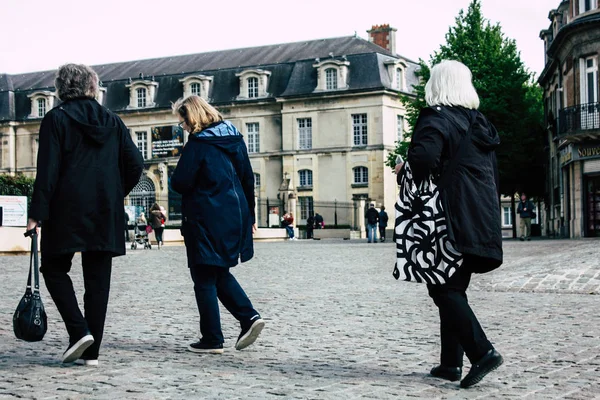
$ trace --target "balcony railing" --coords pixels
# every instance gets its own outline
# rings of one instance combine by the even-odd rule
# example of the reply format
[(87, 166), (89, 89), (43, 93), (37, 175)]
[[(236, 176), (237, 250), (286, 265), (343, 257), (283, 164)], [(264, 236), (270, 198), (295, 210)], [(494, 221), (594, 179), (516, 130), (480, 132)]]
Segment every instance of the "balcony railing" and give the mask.
[(596, 102), (577, 105), (572, 107), (565, 108), (559, 111), (558, 126), (558, 135), (563, 136), (584, 133), (591, 130), (600, 130), (600, 103)]

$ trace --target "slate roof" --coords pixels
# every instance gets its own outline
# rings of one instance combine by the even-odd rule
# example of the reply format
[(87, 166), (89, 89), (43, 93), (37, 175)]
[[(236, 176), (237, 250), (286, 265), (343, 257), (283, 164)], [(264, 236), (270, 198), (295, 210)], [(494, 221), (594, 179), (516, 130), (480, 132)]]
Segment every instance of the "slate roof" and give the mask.
[[(248, 48), (236, 49), (92, 66), (106, 89), (104, 105), (115, 112), (125, 112), (129, 102), (129, 89), (125, 87), (130, 78), (135, 80), (142, 74), (147, 78), (153, 77), (158, 84), (155, 102), (158, 109), (170, 107), (170, 103), (183, 95), (181, 78), (193, 74), (203, 74), (213, 77), (210, 96), (211, 104), (220, 105), (235, 102), (239, 92), (239, 79), (235, 74), (250, 68), (259, 68), (271, 72), (268, 88), (269, 98), (258, 101), (273, 100), (280, 97), (312, 96), (317, 84), (317, 72), (313, 65), (316, 59), (339, 58), (345, 55), (350, 64), (348, 81), (349, 87), (346, 91), (365, 91), (388, 88), (392, 89), (384, 61), (401, 58), (374, 44), (358, 37), (350, 36)], [(25, 120), (30, 112), (30, 100), (27, 95), (38, 90), (53, 90), (55, 71), (38, 72), (12, 75), (0, 74), (0, 120)], [(402, 57), (408, 65), (406, 77), (408, 89), (418, 80), (414, 74), (419, 65)]]

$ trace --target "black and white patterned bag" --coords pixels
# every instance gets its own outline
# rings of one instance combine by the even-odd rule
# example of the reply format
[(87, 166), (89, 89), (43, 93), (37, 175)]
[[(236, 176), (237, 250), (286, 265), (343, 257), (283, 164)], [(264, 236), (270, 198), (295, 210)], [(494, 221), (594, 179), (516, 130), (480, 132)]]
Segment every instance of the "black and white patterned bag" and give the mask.
[[(440, 192), (440, 188), (431, 175), (417, 186), (414, 180), (410, 166), (407, 161), (400, 172), (400, 192), (395, 207), (395, 231), (394, 235), (397, 251), (397, 259), (393, 274), (397, 280), (401, 279), (407, 281), (431, 284), (445, 284), (462, 264), (464, 256), (455, 248), (448, 235), (448, 222)], [(446, 182), (458, 165), (461, 156), (470, 141), (472, 122), (459, 145), (459, 151), (437, 182)]]

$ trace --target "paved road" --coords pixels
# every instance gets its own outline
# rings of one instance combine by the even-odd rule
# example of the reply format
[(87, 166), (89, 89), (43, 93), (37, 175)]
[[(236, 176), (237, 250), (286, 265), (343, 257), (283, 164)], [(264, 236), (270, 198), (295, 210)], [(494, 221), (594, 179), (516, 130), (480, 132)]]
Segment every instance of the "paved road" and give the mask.
[[(28, 398), (43, 399), (369, 399), (554, 399), (600, 399), (600, 295), (599, 241), (573, 241), (505, 242), (506, 265), (496, 272), (474, 278), (469, 297), (491, 340), (506, 359), (506, 364), (471, 390), (459, 389), (457, 384), (429, 378), (426, 372), (437, 362), (439, 349), (437, 312), (422, 285), (397, 282), (391, 276), (394, 253), (393, 245), (322, 240), (256, 244), (256, 258), (235, 272), (268, 325), (257, 343), (241, 353), (232, 348), (239, 332), (236, 321), (223, 313), (226, 353), (220, 356), (198, 355), (186, 351), (186, 345), (197, 338), (198, 318), (182, 247), (148, 251), (138, 250), (116, 260), (106, 334), (100, 368), (63, 366), (57, 361), (67, 345), (65, 331), (55, 308), (44, 289), (50, 328), (44, 341), (32, 344), (15, 340), (12, 333), (11, 316), (23, 290), (27, 257), (0, 257), (0, 399)], [(81, 288), (80, 259), (76, 258), (73, 276), (76, 287)]]

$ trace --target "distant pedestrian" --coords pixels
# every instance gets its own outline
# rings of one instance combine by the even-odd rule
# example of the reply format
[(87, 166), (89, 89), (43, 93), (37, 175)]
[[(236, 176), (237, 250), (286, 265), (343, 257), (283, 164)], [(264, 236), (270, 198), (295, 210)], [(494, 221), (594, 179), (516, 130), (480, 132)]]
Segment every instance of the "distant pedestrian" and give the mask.
[(324, 218), (318, 213), (316, 213), (315, 216), (315, 228), (318, 229), (323, 229), (325, 225), (324, 220)]
[(125, 242), (127, 242), (130, 240), (129, 235), (129, 225), (130, 219), (129, 214), (125, 211), (124, 210), (125, 225), (124, 223), (125, 237)]
[(289, 240), (296, 240), (295, 236), (294, 235), (294, 218), (292, 213), (290, 212), (284, 212), (284, 214), (282, 218), (282, 223), (284, 227), (285, 228), (289, 238)]
[(520, 240), (523, 241), (525, 240), (530, 241), (531, 239), (531, 220), (536, 217), (534, 204), (527, 197), (525, 193), (522, 193), (521, 198), (516, 212), (520, 215)]
[(153, 229), (155, 233), (156, 242), (159, 250), (163, 244), (163, 233), (165, 228), (166, 216), (164, 212), (164, 208), (158, 205), (158, 203), (154, 203), (150, 210), (149, 219), (150, 217), (150, 225)]
[[(112, 258), (126, 253), (123, 229), (125, 225), (124, 198), (138, 182), (143, 170), (143, 160), (126, 127), (120, 118), (97, 102), (99, 76), (90, 67), (83, 65), (68, 64), (60, 67), (55, 80), (56, 91), (62, 102), (46, 114), (41, 124), (39, 136), (38, 167), (29, 216), (28, 230), (34, 229), (39, 222), (43, 223), (44, 233), (41, 238), (41, 268), (47, 287), (65, 324), (69, 337), (69, 345), (61, 360), (66, 364), (78, 360), (87, 365), (97, 365), (103, 334), (110, 289)], [(74, 253), (81, 252), (84, 287), (84, 315), (80, 309), (69, 274)]]
[(379, 226), (380, 240), (381, 242), (385, 242), (386, 236), (386, 230), (388, 222), (388, 215), (386, 211), (385, 213), (385, 208), (383, 205), (379, 214)]
[(195, 295), (200, 317), (200, 341), (188, 345), (191, 352), (222, 354), (224, 339), (222, 332), (218, 299), (240, 324), (241, 331), (234, 348), (241, 350), (253, 344), (263, 329), (265, 323), (234, 276), (229, 269), (250, 260), (254, 255), (253, 234), (256, 230), (255, 219), (254, 175), (243, 136), (229, 121), (224, 121), (220, 113), (199, 96), (192, 95), (177, 101), (172, 107), (180, 122), (180, 126), (190, 134), (171, 179), (171, 187), (182, 196), (182, 231), (185, 243), (189, 268), (194, 284)]
[[(472, 82), (472, 74), (464, 64), (456, 61), (443, 61), (431, 69), (430, 78), (425, 87), (425, 97), (428, 107), (422, 109), (418, 118), (408, 154), (408, 160), (416, 186), (427, 180), (435, 172), (442, 174), (452, 164), (456, 168), (444, 183), (440, 194), (451, 229), (444, 233), (457, 251), (462, 253), (462, 263), (444, 284), (428, 284), (429, 294), (439, 310), (441, 330), (441, 363), (430, 371), (432, 376), (451, 381), (461, 380), (464, 352), (471, 363), (471, 369), (459, 385), (464, 388), (475, 385), (503, 363), (503, 358), (487, 338), (484, 331), (469, 304), (466, 293), (472, 274), (489, 272), (502, 264), (503, 256), (499, 201), (498, 172), (495, 151), (500, 142), (496, 129), (477, 109), (480, 101)], [(426, 244), (433, 232), (424, 231), (420, 234), (425, 238), (421, 244), (423, 259), (428, 255)], [(404, 168), (401, 162), (396, 169), (397, 173)], [(460, 140), (470, 135), (465, 143)], [(403, 174), (398, 174), (399, 182)]]
[(312, 213), (309, 213), (309, 215), (306, 221), (306, 225), (307, 239), (313, 239), (314, 231), (315, 219)]
[(367, 231), (368, 243), (375, 243), (377, 239), (377, 226), (379, 219), (379, 212), (375, 208), (375, 204), (370, 204), (369, 208), (366, 213), (365, 216), (367, 220)]

